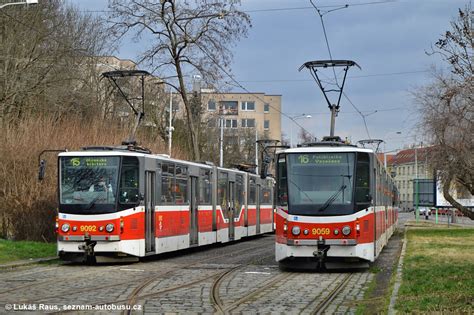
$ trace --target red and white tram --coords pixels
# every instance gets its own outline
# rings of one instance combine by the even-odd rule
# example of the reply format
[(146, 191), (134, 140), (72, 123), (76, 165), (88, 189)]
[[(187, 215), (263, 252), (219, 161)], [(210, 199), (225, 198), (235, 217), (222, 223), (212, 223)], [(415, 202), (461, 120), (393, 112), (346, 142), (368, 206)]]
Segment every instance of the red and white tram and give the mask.
[(358, 147), (332, 140), (277, 152), (276, 159), (277, 178), (276, 191), (276, 259), (282, 267), (338, 267), (349, 262), (351, 267), (364, 266), (376, 259), (393, 233), (398, 219), (398, 193), (391, 178), (372, 150)]
[(99, 262), (119, 258), (123, 259), (140, 257), (220, 242), (226, 242), (273, 231), (273, 210), (272, 201), (274, 179), (262, 179), (255, 174), (169, 158), (163, 155), (155, 155), (143, 150), (127, 147), (91, 147), (75, 152), (59, 153), (59, 211), (57, 220), (58, 242), (58, 255), (65, 260), (83, 260), (95, 257)]

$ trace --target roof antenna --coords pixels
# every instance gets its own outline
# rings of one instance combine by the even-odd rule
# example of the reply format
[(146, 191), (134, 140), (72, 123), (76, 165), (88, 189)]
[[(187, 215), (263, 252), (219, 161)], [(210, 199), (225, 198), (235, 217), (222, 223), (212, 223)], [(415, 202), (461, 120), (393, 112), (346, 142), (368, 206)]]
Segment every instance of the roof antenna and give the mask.
[[(125, 145), (129, 147), (135, 147), (137, 143), (135, 137), (137, 129), (139, 125), (145, 114), (145, 108), (144, 85), (144, 80), (145, 76), (149, 76), (151, 74), (149, 72), (142, 70), (118, 70), (114, 71), (104, 72), (103, 71), (102, 76), (108, 78), (111, 83), (117, 88), (121, 95), (129, 105), (136, 116), (135, 123), (130, 133), (128, 140), (123, 141), (121, 145)], [(125, 77), (140, 77), (141, 89), (141, 97), (135, 99), (141, 100), (141, 108), (135, 107), (132, 103), (133, 98), (130, 98), (117, 83), (117, 79)]]
[[(319, 60), (315, 61), (309, 61), (303, 64), (299, 69), (300, 72), (304, 68), (310, 69), (312, 75), (322, 92), (328, 104), (328, 106), (331, 112), (331, 116), (330, 137), (327, 139), (335, 139), (334, 133), (335, 129), (335, 118), (337, 117), (340, 107), (340, 102), (347, 75), (348, 68), (352, 66), (357, 66), (360, 70), (361, 68), (356, 62), (349, 60)], [(319, 68), (327, 68), (329, 67), (344, 67), (344, 76), (341, 87), (336, 83), (337, 88), (330, 89), (326, 89), (323, 85), (323, 81), (319, 77), (317, 72)], [(332, 104), (328, 97), (328, 92), (334, 92), (339, 93), (338, 99), (336, 104)]]

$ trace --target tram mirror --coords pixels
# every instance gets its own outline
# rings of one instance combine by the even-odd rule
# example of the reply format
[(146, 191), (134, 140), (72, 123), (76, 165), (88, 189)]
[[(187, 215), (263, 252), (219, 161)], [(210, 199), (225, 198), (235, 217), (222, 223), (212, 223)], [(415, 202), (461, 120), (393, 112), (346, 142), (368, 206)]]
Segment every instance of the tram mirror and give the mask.
[(38, 179), (39, 181), (43, 180), (45, 176), (46, 162), (45, 160), (40, 160), (39, 168)]

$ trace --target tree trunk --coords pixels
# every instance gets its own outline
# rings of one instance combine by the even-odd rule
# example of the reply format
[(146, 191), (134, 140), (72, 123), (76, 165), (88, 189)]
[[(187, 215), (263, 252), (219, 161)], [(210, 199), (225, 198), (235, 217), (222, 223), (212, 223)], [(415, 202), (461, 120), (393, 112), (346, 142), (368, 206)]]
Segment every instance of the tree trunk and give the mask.
[(449, 189), (451, 185), (452, 181), (452, 176), (449, 176), (445, 183), (443, 183), (443, 195), (444, 197), (450, 204), (461, 212), (466, 216), (473, 220), (474, 220), (474, 212), (472, 211), (468, 208), (462, 205), (453, 198), (450, 194)]

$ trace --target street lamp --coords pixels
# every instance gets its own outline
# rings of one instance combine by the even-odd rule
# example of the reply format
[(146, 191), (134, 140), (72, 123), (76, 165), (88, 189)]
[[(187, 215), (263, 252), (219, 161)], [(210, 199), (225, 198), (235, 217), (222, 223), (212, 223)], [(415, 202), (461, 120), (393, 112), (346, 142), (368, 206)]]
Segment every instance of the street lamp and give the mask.
[(27, 0), (20, 2), (16, 2), (8, 3), (0, 5), (0, 9), (1, 9), (8, 6), (17, 5), (22, 5), (26, 4), (27, 5), (34, 4), (38, 4), (38, 0)]
[[(310, 115), (305, 114), (301, 114), (290, 118), (293, 122), (298, 119), (302, 119), (306, 118), (308, 119), (313, 117)], [(291, 124), (290, 138), (290, 147), (293, 147), (293, 124)]]

